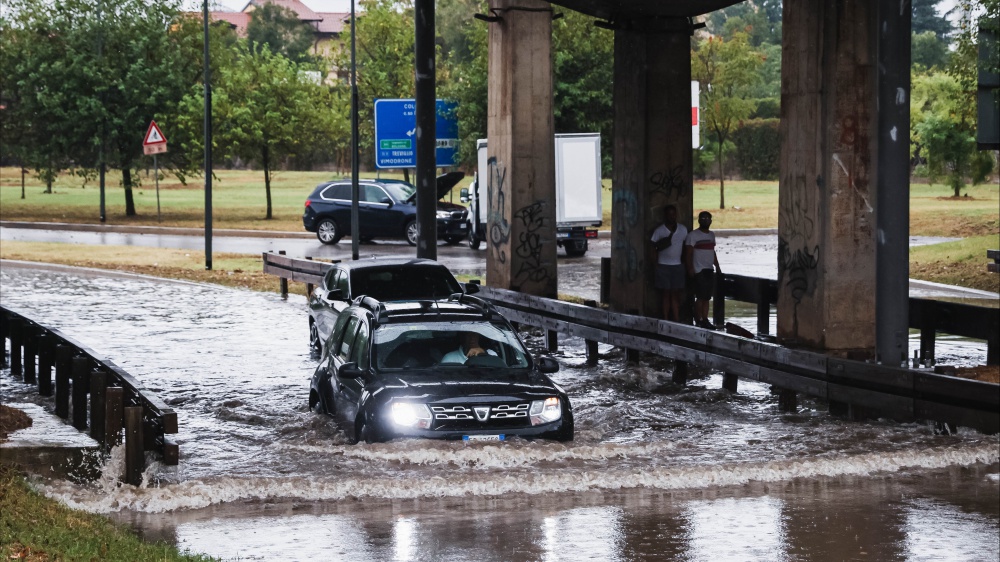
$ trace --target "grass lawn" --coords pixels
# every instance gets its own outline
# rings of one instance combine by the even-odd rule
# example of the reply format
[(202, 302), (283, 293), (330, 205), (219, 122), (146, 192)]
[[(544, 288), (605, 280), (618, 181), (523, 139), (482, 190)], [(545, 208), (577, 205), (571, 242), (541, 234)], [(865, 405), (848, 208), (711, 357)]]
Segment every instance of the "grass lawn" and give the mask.
[[(214, 225), (219, 228), (302, 231), (301, 217), (304, 200), (319, 182), (343, 176), (333, 172), (276, 172), (272, 181), (274, 220), (264, 220), (265, 202), (262, 171), (220, 170), (213, 184)], [(946, 186), (915, 183), (911, 185), (911, 230), (912, 234), (963, 237), (992, 234), (1000, 230), (1000, 187), (994, 184), (967, 187), (968, 197), (952, 198)], [(25, 200), (21, 199), (20, 174), (17, 168), (0, 168), (0, 220), (98, 223), (99, 193), (94, 180), (83, 186), (81, 178), (68, 174), (61, 175), (54, 185), (52, 194), (44, 194), (44, 185), (30, 175), (26, 177)], [(186, 186), (171, 176), (160, 181), (162, 223), (156, 220), (156, 195), (152, 175), (140, 174), (141, 186), (133, 190), (139, 217), (124, 217), (124, 194), (119, 173), (108, 171), (106, 204), (108, 224), (121, 224), (202, 227), (204, 218), (203, 179), (190, 177)], [(778, 182), (730, 181), (726, 184), (727, 210), (718, 210), (718, 181), (697, 181), (694, 187), (694, 210), (710, 210), (714, 216), (714, 228), (777, 228), (778, 212)], [(602, 195), (605, 230), (610, 228), (612, 206), (610, 180), (605, 180)], [(458, 190), (472, 182), (468, 176), (452, 192), (450, 199), (458, 203)], [(401, 179), (401, 174), (382, 174), (386, 177)]]
[(1000, 275), (987, 271), (986, 249), (1000, 249), (1000, 234), (995, 233), (990, 235), (972, 237), (957, 241), (913, 248), (910, 251), (910, 276), (914, 278), (996, 292), (1000, 292)]
[(70, 509), (31, 490), (21, 475), (8, 466), (0, 465), (0, 556), (5, 560), (45, 561), (50, 560), (101, 560), (131, 562), (138, 561), (211, 560), (207, 557), (187, 555), (179, 552), (175, 547), (161, 543), (155, 544), (143, 542), (138, 536), (104, 517)]

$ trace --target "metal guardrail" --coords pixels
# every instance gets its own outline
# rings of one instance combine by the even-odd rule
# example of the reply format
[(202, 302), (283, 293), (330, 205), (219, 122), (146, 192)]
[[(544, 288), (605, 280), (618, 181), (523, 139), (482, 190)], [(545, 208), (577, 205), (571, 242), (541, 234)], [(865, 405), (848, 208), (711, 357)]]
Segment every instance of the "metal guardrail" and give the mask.
[[(78, 430), (85, 431), (107, 451), (124, 441), (126, 452), (125, 483), (140, 485), (145, 463), (145, 450), (159, 453), (165, 465), (177, 465), (179, 460), (179, 446), (166, 436), (178, 432), (177, 414), (128, 373), (110, 361), (56, 329), (46, 327), (25, 316), (6, 307), (0, 307), (0, 343), (10, 340), (10, 363), (11, 375), (36, 386), (40, 395), (55, 397), (55, 415), (71, 422)], [(6, 362), (6, 355), (0, 351), (0, 362)]]
[[(479, 296), (488, 299), (512, 321), (582, 338), (590, 343), (598, 341), (632, 350), (643, 351), (674, 359), (682, 366), (692, 363), (723, 371), (735, 389), (735, 377), (751, 378), (784, 389), (822, 398), (839, 407), (846, 405), (858, 415), (862, 412), (904, 420), (923, 419), (975, 428), (988, 433), (1000, 432), (1000, 389), (994, 384), (933, 373), (843, 359), (815, 352), (792, 349), (776, 344), (641, 316), (617, 313), (594, 307), (554, 300), (496, 288), (482, 287)], [(329, 265), (264, 253), (264, 272), (317, 285)], [(756, 294), (762, 301), (776, 295), (777, 287), (756, 279), (751, 294), (739, 293), (750, 278), (731, 277), (740, 298), (749, 298)]]

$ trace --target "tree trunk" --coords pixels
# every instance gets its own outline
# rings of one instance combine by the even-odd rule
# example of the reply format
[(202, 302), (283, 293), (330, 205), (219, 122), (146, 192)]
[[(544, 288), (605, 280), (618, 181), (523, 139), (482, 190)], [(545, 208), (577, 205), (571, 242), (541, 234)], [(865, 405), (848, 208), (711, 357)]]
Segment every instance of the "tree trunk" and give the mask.
[(720, 177), (720, 209), (725, 210), (724, 191), (724, 176), (723, 161), (724, 157), (723, 150), (723, 145), (724, 144), (720, 143), (718, 157), (718, 165)]
[(269, 147), (265, 143), (262, 153), (262, 161), (264, 170), (265, 180), (266, 204), (266, 213), (265, 220), (272, 220), (272, 199), (270, 187), (271, 177), (270, 170)]
[(25, 195), (25, 175), (27, 171), (26, 169), (22, 167), (21, 170), (21, 198), (22, 200), (26, 198)]
[(131, 170), (129, 166), (122, 167), (123, 182), (125, 193), (126, 216), (129, 217), (136, 216), (136, 212), (132, 188), (132, 181)]

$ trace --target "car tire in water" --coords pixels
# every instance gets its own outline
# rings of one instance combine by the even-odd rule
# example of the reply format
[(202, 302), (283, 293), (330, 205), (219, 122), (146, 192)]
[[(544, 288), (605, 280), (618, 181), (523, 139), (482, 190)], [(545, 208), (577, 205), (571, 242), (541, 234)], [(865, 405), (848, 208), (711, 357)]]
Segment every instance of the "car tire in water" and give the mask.
[(406, 225), (404, 230), (404, 234), (407, 241), (409, 245), (413, 246), (417, 246), (417, 240), (418, 236), (417, 225), (415, 220), (410, 220)]
[(335, 244), (339, 242), (343, 235), (337, 223), (333, 219), (325, 218), (318, 223), (316, 232), (318, 240), (324, 244)]
[(470, 229), (468, 236), (468, 244), (470, 249), (477, 250), (480, 248), (481, 242), (475, 233)]
[(321, 344), (320, 339), (317, 328), (315, 322), (309, 322), (309, 328), (310, 348), (314, 351), (321, 351)]

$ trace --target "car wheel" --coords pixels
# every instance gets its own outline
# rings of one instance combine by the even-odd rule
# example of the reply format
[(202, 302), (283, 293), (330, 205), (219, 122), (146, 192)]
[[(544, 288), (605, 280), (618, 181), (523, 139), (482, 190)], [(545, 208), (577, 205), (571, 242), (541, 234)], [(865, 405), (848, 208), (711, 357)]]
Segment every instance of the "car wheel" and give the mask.
[(468, 236), (468, 244), (470, 249), (477, 250), (480, 248), (481, 242), (475, 233), (470, 229)]
[(318, 329), (315, 322), (310, 321), (309, 328), (310, 348), (314, 351), (320, 351), (321, 345), (320, 338), (318, 333)]
[(417, 225), (415, 220), (411, 220), (406, 224), (405, 231), (405, 235), (407, 242), (412, 246), (417, 246), (418, 232)]
[(343, 235), (337, 223), (332, 219), (328, 218), (324, 218), (317, 224), (317, 237), (320, 242), (324, 244), (335, 244), (339, 242)]
[(368, 444), (376, 443), (381, 441), (378, 436), (373, 426), (369, 424), (364, 413), (359, 421), (356, 428), (356, 442), (364, 442)]
[(311, 392), (309, 399), (309, 409), (313, 412), (317, 414), (326, 414), (321, 401), (318, 396), (315, 392)]

